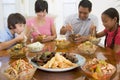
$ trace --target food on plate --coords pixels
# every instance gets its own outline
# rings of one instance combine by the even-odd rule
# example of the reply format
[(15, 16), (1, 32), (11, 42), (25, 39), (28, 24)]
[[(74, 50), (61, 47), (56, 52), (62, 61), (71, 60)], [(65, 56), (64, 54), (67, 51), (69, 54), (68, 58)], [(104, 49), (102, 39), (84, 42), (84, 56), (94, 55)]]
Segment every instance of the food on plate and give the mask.
[(70, 43), (69, 41), (65, 40), (56, 40), (56, 44), (57, 48), (62, 49), (64, 49), (68, 47)]
[[(43, 66), (44, 65), (49, 61), (53, 58), (53, 60), (54, 60), (53, 56), (54, 58), (55, 54), (57, 54), (57, 52), (42, 52), (38, 54), (35, 54), (37, 55), (30, 60), (35, 63), (39, 66)], [(66, 58), (66, 59), (71, 61), (73, 63), (77, 63), (78, 61), (78, 60), (74, 54), (72, 53), (59, 53), (61, 55)]]
[(39, 34), (36, 39), (38, 41), (42, 42), (42, 40), (46, 37), (48, 36)]
[(14, 45), (12, 48), (8, 49), (8, 53), (9, 53), (11, 58), (20, 58), (25, 57), (25, 55), (27, 52), (26, 46), (25, 48), (24, 45), (21, 43), (17, 43), (19, 44)]
[(44, 46), (44, 45), (39, 42), (37, 42), (27, 45), (28, 48), (30, 52), (38, 52), (42, 50)]
[(82, 69), (86, 74), (90, 76), (96, 80), (100, 80), (98, 79), (104, 77), (107, 75), (109, 75), (110, 78), (114, 73), (116, 70), (116, 68), (112, 65), (103, 60), (99, 60), (95, 58), (93, 59), (92, 60), (87, 62), (82, 68)]
[(69, 60), (64, 57), (58, 53), (57, 52), (53, 58), (52, 56), (52, 59), (48, 61), (45, 65), (42, 66), (45, 68), (54, 68), (52, 69), (57, 68), (67, 68), (77, 66), (77, 64), (73, 63)]
[(78, 59), (77, 59), (75, 54), (73, 53), (62, 53), (61, 55), (65, 57), (67, 59), (74, 63), (78, 62)]
[(97, 48), (98, 47), (89, 41), (85, 41), (87, 42), (81, 43), (78, 47), (79, 51), (82, 53), (89, 54), (93, 54)]
[(77, 38), (81, 36), (80, 34), (70, 34), (69, 36), (69, 40), (72, 42), (76, 41), (75, 40), (75, 38)]
[(55, 52), (40, 52), (39, 54), (35, 54), (37, 55), (30, 60), (35, 63), (39, 66), (44, 66), (42, 65), (46, 64), (53, 56), (54, 58)]
[(33, 76), (36, 69), (36, 67), (35, 69), (32, 65), (25, 61), (21, 59), (20, 59), (16, 61), (11, 64), (4, 72), (4, 73), (9, 79), (10, 80), (31, 80), (32, 76)]

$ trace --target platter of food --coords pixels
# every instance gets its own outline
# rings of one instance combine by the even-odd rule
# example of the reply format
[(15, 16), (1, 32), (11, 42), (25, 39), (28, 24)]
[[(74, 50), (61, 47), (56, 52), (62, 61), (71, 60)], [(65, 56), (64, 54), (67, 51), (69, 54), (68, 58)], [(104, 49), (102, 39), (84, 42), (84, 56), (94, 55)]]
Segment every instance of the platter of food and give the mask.
[(62, 72), (71, 70), (80, 66), (84, 65), (84, 64), (86, 60), (84, 57), (78, 54), (73, 53), (69, 53), (55, 52), (43, 52), (45, 53), (41, 53), (35, 56), (30, 58), (27, 54), (30, 63), (37, 68), (41, 70), (52, 72)]

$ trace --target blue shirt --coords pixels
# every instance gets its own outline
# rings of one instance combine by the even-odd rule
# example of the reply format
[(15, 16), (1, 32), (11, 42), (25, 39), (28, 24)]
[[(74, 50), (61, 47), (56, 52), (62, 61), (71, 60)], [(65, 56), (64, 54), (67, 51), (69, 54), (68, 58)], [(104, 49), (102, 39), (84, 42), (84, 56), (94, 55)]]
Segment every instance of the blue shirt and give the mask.
[(4, 42), (12, 40), (15, 36), (11, 34), (10, 30), (6, 27), (5, 28), (0, 30), (0, 42)]

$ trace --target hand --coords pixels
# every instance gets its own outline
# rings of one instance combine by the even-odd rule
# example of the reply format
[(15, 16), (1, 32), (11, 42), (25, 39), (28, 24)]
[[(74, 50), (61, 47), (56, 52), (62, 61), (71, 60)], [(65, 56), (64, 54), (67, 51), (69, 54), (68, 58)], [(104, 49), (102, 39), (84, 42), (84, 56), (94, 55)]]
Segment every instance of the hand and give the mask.
[(19, 34), (21, 35), (17, 35), (16, 39), (15, 37), (16, 41), (17, 42), (23, 42), (24, 40), (24, 36), (26, 35), (22, 34)]
[(75, 38), (75, 40), (76, 43), (81, 43), (87, 41), (88, 40), (88, 36), (82, 36)]
[(53, 40), (53, 36), (45, 36), (47, 37), (43, 38), (42, 42), (45, 42)]
[(90, 28), (90, 32), (91, 36), (95, 37), (96, 35), (96, 26), (92, 24)]
[(65, 28), (67, 32), (68, 31), (73, 31), (72, 26), (69, 24), (67, 24)]

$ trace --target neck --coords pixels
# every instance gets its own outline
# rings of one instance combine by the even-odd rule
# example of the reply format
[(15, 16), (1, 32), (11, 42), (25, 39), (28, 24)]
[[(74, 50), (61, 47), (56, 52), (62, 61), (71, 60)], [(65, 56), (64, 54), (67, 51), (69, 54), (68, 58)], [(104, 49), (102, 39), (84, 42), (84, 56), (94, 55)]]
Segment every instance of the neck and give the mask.
[(118, 25), (116, 23), (111, 29), (110, 31), (113, 31), (117, 29)]
[(14, 35), (15, 33), (13, 29), (10, 29), (11, 34)]

